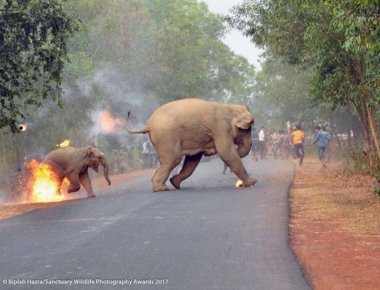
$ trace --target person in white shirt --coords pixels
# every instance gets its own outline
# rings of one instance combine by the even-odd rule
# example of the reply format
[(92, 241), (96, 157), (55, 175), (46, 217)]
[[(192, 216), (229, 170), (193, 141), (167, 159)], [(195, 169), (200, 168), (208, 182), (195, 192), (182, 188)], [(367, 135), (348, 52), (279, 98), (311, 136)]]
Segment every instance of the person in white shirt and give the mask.
[(265, 134), (264, 127), (261, 127), (260, 131), (259, 132), (259, 145), (258, 143), (260, 158), (262, 159), (266, 159), (266, 151)]

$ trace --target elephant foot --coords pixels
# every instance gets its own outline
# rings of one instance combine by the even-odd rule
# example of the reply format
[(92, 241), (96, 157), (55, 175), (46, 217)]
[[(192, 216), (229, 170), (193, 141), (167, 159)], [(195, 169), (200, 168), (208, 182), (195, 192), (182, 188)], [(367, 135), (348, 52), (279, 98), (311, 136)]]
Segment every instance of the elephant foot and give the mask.
[(257, 179), (251, 177), (250, 176), (247, 180), (243, 181), (242, 187), (253, 187), (257, 181)]
[(173, 177), (170, 179), (171, 184), (177, 189), (180, 189), (180, 181), (179, 181), (176, 179), (177, 175)]
[(156, 192), (169, 191), (169, 188), (164, 184), (156, 184), (158, 185), (153, 185), (153, 192)]
[(92, 195), (88, 195), (87, 198), (96, 198), (96, 195), (94, 194)]
[(76, 192), (80, 190), (80, 185), (75, 185), (68, 188), (68, 193), (72, 193)]

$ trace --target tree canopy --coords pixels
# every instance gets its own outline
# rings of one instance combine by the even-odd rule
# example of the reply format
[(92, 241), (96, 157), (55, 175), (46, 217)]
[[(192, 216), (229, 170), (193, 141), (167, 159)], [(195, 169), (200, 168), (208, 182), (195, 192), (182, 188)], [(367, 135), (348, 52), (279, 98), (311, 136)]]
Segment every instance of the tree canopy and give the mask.
[[(162, 102), (192, 96), (219, 99), (234, 97), (238, 94), (249, 95), (250, 85), (255, 73), (254, 69), (244, 58), (234, 55), (231, 51), (220, 39), (225, 32), (225, 27), (221, 17), (209, 12), (207, 6), (194, 0), (173, 0), (169, 1), (161, 0), (126, 1), (116, 0), (111, 3), (99, 0), (93, 1), (77, 1), (69, 3), (66, 9), (81, 19), (84, 24), (83, 28), (71, 42), (74, 49), (69, 53), (73, 61), (68, 67), (68, 71), (75, 71), (76, 75), (70, 74), (73, 78), (87, 74), (97, 69), (105, 63), (110, 63), (126, 76), (130, 91), (138, 91), (155, 95)], [(88, 70), (83, 72), (84, 67)]]
[(354, 110), (360, 121), (365, 143), (365, 150), (370, 163), (373, 155), (380, 156), (376, 126), (376, 115), (379, 109), (379, 44), (378, 40), (380, 35), (379, 20), (379, 8), (378, 1), (363, 1), (359, 0), (337, 1), (301, 1), (293, 0), (287, 1), (262, 0), (258, 1), (247, 1), (243, 4), (234, 8), (233, 16), (228, 19), (231, 24), (240, 29), (258, 45), (265, 48), (267, 55), (284, 59), (287, 63), (311, 68), (311, 77), (308, 102), (316, 104), (321, 103), (328, 103), (334, 108), (341, 106), (349, 106)]
[(47, 98), (59, 101), (61, 89), (62, 73), (67, 52), (67, 41), (74, 29), (73, 22), (64, 11), (60, 1), (53, 0), (30, 1), (26, 0), (9, 0), (0, 2), (0, 120), (0, 128), (9, 127), (13, 132), (17, 131), (17, 123), (24, 119), (30, 107), (40, 107)]
[[(9, 153), (4, 156), (4, 167), (14, 161), (16, 155), (42, 155), (65, 139), (70, 139), (75, 147), (93, 143), (98, 144), (109, 159), (113, 172), (134, 169), (139, 163), (138, 152), (134, 148), (137, 139), (122, 133), (111, 135), (94, 133), (92, 128), (96, 122), (96, 113), (101, 110), (109, 110), (115, 117), (124, 118), (129, 110), (133, 110), (134, 122), (137, 126), (146, 121), (153, 109), (159, 105), (178, 98), (197, 97), (223, 102), (246, 102), (253, 93), (255, 70), (245, 58), (235, 55), (221, 40), (227, 28), (221, 17), (209, 11), (206, 4), (195, 0), (115, 0), (111, 1), (95, 0), (62, 1), (58, 0), (30, 1), (11, 1), (5, 2), (0, 0), (2, 15), (8, 15), (7, 25), (15, 25), (20, 22), (11, 16), (20, 4), (28, 15), (38, 14), (45, 22), (40, 23), (35, 33), (40, 38), (40, 31), (47, 31), (46, 42), (36, 42), (33, 51), (20, 45), (19, 50), (35, 61), (36, 67), (46, 68), (43, 80), (50, 80), (41, 84), (42, 74), (35, 81), (26, 74), (31, 62), (17, 63), (16, 70), (25, 74), (25, 79), (32, 82), (28, 91), (18, 85), (13, 88), (19, 93), (9, 92), (7, 99), (14, 99), (14, 110), (20, 112), (11, 122), (12, 126), (22, 121), (29, 123), (29, 130), (15, 136), (19, 140), (15, 142), (10, 134), (3, 136), (3, 149)], [(26, 26), (18, 26), (9, 32), (9, 37), (19, 34), (23, 37), (25, 28), (30, 29), (25, 16)], [(59, 24), (56, 34), (49, 36), (52, 18), (49, 13), (54, 14)], [(8, 65), (15, 59), (10, 53), (1, 65)], [(3, 107), (4, 116), (14, 116), (9, 107)], [(33, 14), (37, 6), (44, 3), (52, 9), (39, 9)], [(49, 63), (40, 58), (39, 50), (43, 52), (42, 56), (49, 56)], [(2, 84), (9, 86), (10, 82), (5, 79)], [(35, 49), (39, 58), (34, 60)], [(54, 59), (49, 53), (57, 52)], [(26, 101), (33, 97), (33, 104)], [(20, 152), (14, 152), (16, 146)], [(38, 110), (32, 109), (41, 105)]]

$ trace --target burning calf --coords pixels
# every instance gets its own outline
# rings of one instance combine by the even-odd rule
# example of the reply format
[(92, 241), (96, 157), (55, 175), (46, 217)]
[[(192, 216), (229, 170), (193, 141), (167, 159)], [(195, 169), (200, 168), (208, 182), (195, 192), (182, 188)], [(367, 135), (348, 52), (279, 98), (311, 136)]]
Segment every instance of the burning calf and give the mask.
[(79, 191), (81, 185), (85, 188), (88, 198), (95, 197), (91, 184), (88, 172), (89, 167), (98, 172), (98, 166), (101, 165), (104, 169), (104, 176), (109, 186), (111, 183), (108, 175), (109, 169), (108, 163), (103, 153), (95, 147), (91, 146), (80, 148), (76, 148), (69, 146), (56, 149), (47, 154), (42, 163), (33, 160), (28, 163), (28, 168), (32, 174), (32, 201), (37, 202), (62, 201), (63, 197), (60, 193), (60, 187), (67, 180), (69, 193)]
[(31, 175), (30, 184), (31, 194), (29, 198), (30, 202), (58, 202), (63, 200), (64, 196), (59, 193), (61, 184), (60, 180), (58, 176), (55, 172), (52, 167), (47, 164), (41, 163), (35, 160), (31, 160), (27, 165), (27, 169), (30, 171)]

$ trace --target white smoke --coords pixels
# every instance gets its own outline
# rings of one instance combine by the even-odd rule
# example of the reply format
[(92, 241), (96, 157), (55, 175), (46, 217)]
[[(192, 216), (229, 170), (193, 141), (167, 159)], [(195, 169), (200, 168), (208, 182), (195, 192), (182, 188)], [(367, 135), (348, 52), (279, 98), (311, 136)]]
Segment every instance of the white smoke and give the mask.
[(97, 110), (91, 112), (91, 118), (93, 125), (90, 130), (90, 136), (95, 136), (100, 134), (111, 135), (119, 135), (124, 133), (126, 129), (127, 121), (124, 119), (113, 116), (112, 113), (106, 110)]
[(77, 84), (81, 92), (84, 97), (89, 97), (100, 92), (102, 96), (101, 100), (89, 114), (93, 124), (89, 130), (89, 137), (93, 137), (99, 135), (112, 135), (124, 139), (128, 136), (126, 129), (126, 120), (128, 111), (131, 111), (133, 117), (130, 125), (134, 128), (140, 128), (144, 126), (150, 115), (158, 105), (157, 99), (148, 92), (134, 91), (127, 77), (120, 71), (108, 65), (105, 65), (94, 73), (92, 77), (80, 80)]

